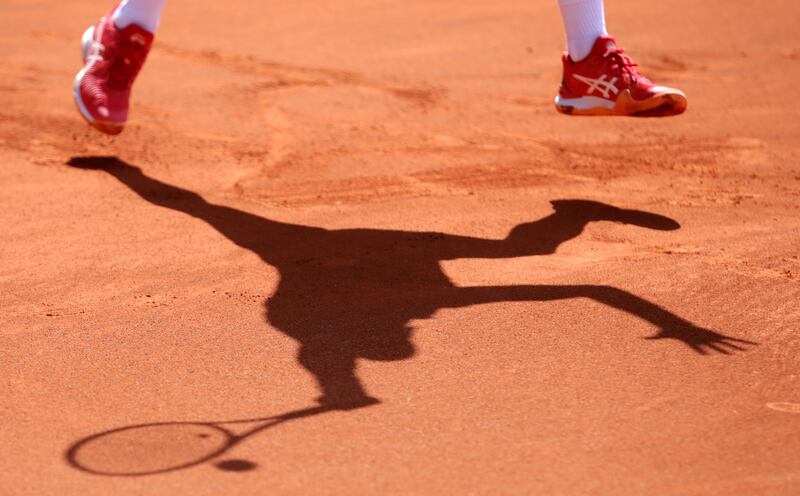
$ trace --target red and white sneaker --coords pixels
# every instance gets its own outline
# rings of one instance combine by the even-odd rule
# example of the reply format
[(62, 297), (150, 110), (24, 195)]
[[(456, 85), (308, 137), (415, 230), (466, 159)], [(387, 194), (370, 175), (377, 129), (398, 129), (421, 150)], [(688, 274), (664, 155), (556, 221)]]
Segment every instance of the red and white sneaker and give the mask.
[(100, 19), (96, 25), (87, 29), (82, 38), (82, 52), (85, 65), (75, 78), (73, 93), (77, 107), (82, 116), (96, 129), (107, 134), (115, 135), (121, 133), (127, 120), (131, 88), (134, 81), (146, 59), (153, 41), (153, 34), (134, 24), (122, 29), (116, 28), (110, 14)]
[(685, 94), (677, 89), (657, 85), (638, 73), (636, 69), (637, 64), (618, 47), (614, 38), (610, 36), (601, 36), (595, 43), (590, 54), (584, 59), (578, 62), (573, 62), (566, 52), (563, 56), (564, 73), (559, 93), (555, 100), (557, 110), (565, 114), (578, 115), (666, 116), (681, 114), (687, 109), (687, 99)]

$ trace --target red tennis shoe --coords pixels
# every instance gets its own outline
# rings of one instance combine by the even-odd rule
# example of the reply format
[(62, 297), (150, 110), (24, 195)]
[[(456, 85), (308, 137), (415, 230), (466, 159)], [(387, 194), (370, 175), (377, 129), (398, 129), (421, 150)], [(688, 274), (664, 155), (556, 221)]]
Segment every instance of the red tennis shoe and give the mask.
[(579, 115), (664, 116), (682, 114), (687, 106), (687, 99), (684, 93), (677, 89), (657, 85), (638, 73), (636, 69), (637, 64), (618, 47), (614, 38), (609, 36), (601, 36), (595, 43), (590, 54), (584, 59), (578, 62), (573, 62), (566, 52), (563, 56), (564, 73), (559, 93), (555, 100), (557, 110), (566, 114)]
[(96, 129), (107, 134), (115, 135), (121, 133), (127, 120), (131, 87), (145, 61), (153, 40), (153, 34), (134, 24), (122, 29), (116, 28), (110, 14), (85, 31), (82, 39), (84, 66), (75, 79), (73, 91), (75, 101), (81, 115)]

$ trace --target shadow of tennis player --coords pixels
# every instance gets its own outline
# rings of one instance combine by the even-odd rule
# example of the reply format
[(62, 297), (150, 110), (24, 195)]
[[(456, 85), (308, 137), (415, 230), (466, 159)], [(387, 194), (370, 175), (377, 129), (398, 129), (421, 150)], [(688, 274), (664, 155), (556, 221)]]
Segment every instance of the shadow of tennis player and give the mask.
[(275, 221), (230, 207), (208, 203), (198, 194), (151, 178), (137, 168), (114, 157), (75, 157), (68, 162), (75, 168), (105, 170), (149, 203), (182, 212), (204, 221), (234, 243), (253, 252), (281, 273), (277, 290), (265, 303), (268, 323), (300, 342), (299, 362), (315, 377), (323, 394), (317, 401), (324, 407), (346, 409), (369, 405), (378, 401), (369, 396), (354, 373), (357, 358), (383, 361), (400, 360), (414, 356), (409, 320), (429, 317), (440, 309), (504, 301), (545, 301), (576, 298), (589, 298), (639, 317), (659, 329), (650, 339), (675, 339), (703, 354), (713, 351), (726, 354), (752, 343), (697, 326), (659, 306), (623, 290), (603, 285), (526, 285), (467, 287), (455, 287), (442, 271), (438, 262), (461, 258), (504, 258), (553, 254), (561, 243), (577, 237), (590, 221), (610, 221), (659, 230), (676, 230), (680, 224), (669, 218), (648, 212), (622, 209), (594, 201), (580, 200), (553, 200), (554, 213), (544, 218), (514, 227), (505, 239), (484, 239), (433, 232), (412, 232), (370, 229), (330, 230)]
[[(514, 227), (505, 239), (484, 239), (433, 232), (414, 232), (367, 229), (330, 230), (275, 221), (229, 207), (211, 204), (196, 193), (149, 178), (138, 168), (113, 157), (75, 157), (68, 164), (76, 168), (104, 170), (151, 204), (179, 211), (206, 222), (232, 242), (253, 252), (281, 273), (278, 288), (265, 304), (268, 323), (300, 342), (299, 361), (315, 378), (321, 389), (320, 405), (261, 419), (208, 422), (168, 422), (134, 425), (101, 432), (75, 442), (64, 455), (72, 467), (97, 475), (132, 476), (159, 474), (212, 462), (249, 437), (289, 421), (306, 418), (334, 410), (348, 410), (375, 404), (355, 375), (357, 358), (386, 361), (407, 359), (414, 355), (408, 321), (432, 316), (437, 310), (504, 301), (545, 301), (587, 297), (643, 319), (659, 329), (650, 339), (671, 339), (681, 341), (698, 353), (717, 352), (727, 354), (754, 343), (701, 328), (661, 307), (620, 289), (599, 285), (527, 285), (456, 287), (441, 270), (440, 261), (461, 258), (503, 258), (553, 254), (562, 243), (578, 236), (590, 221), (611, 221), (659, 230), (678, 230), (679, 224), (670, 218), (637, 210), (627, 210), (588, 200), (553, 200), (554, 213), (544, 218)], [(255, 462), (233, 459), (215, 463), (219, 469), (231, 471), (253, 470)]]

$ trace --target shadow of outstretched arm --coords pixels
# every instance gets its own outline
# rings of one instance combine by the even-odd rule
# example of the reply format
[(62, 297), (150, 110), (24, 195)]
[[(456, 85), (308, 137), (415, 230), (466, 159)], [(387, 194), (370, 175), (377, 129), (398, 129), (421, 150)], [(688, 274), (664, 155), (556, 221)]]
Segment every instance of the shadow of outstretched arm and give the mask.
[(269, 258), (271, 240), (280, 239), (284, 246), (297, 236), (319, 229), (278, 222), (229, 207), (208, 203), (205, 199), (195, 192), (162, 182), (146, 175), (137, 167), (129, 164), (115, 157), (75, 157), (69, 160), (68, 165), (77, 168), (103, 171), (113, 176), (145, 200), (155, 205), (181, 212), (204, 221), (236, 244), (257, 254), (265, 259)]
[(460, 307), (478, 304), (505, 301), (547, 301), (576, 298), (589, 298), (614, 308), (624, 311), (652, 324), (659, 329), (656, 335), (645, 338), (649, 340), (672, 339), (682, 342), (698, 353), (707, 354), (712, 351), (724, 354), (745, 350), (744, 345), (756, 345), (754, 342), (725, 335), (697, 326), (686, 320), (653, 303), (628, 292), (614, 287), (598, 285), (526, 285), (522, 286), (474, 287), (457, 288), (447, 307)]

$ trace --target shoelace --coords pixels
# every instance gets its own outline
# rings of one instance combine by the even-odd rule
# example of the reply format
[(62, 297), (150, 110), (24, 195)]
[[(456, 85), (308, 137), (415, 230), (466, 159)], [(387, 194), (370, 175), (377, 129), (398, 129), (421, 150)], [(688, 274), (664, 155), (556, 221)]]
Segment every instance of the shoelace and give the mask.
[(90, 44), (87, 57), (87, 61), (102, 61), (105, 48), (99, 41), (93, 40)]
[(621, 48), (610, 48), (604, 53), (604, 58), (606, 58), (611, 69), (615, 72), (626, 76), (629, 82), (634, 83), (641, 81), (645, 82), (647, 80), (635, 69), (638, 65), (632, 58), (625, 54), (625, 50)]

